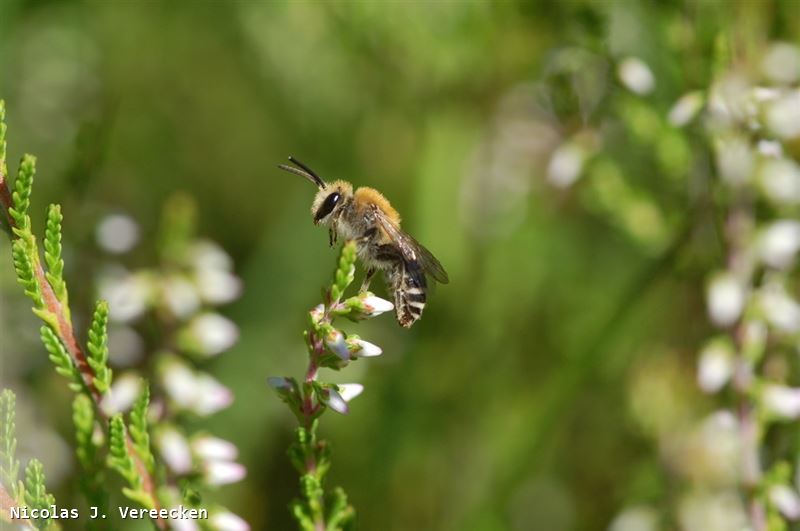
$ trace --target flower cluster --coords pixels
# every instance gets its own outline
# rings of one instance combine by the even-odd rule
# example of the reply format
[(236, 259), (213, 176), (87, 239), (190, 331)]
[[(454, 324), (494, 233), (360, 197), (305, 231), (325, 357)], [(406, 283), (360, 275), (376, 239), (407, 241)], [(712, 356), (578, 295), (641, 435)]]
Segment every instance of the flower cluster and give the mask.
[[(177, 195), (167, 203), (161, 230), (160, 267), (128, 271), (118, 264), (108, 265), (99, 281), (99, 291), (109, 301), (110, 317), (109, 341), (114, 346), (112, 360), (122, 367), (136, 364), (143, 355), (144, 340), (137, 329), (137, 324), (155, 317), (164, 332), (153, 355), (156, 378), (165, 394), (154, 397), (148, 413), (154, 424), (154, 443), (169, 472), (171, 486), (166, 495), (177, 504), (182, 499), (178, 486), (199, 491), (204, 486), (214, 487), (237, 482), (245, 477), (245, 467), (237, 462), (238, 451), (234, 444), (205, 432), (188, 433), (181, 423), (186, 416), (206, 417), (228, 407), (233, 400), (233, 391), (195, 364), (219, 355), (234, 345), (238, 338), (238, 329), (232, 321), (215, 311), (214, 307), (234, 301), (241, 293), (241, 281), (233, 272), (233, 264), (229, 255), (214, 243), (193, 237), (194, 209), (191, 200)], [(133, 249), (138, 239), (138, 227), (134, 220), (115, 213), (102, 221), (97, 232), (98, 244), (110, 254), (121, 255)], [(136, 370), (130, 369), (117, 377), (102, 405), (109, 414), (127, 411), (140, 393), (141, 380)], [(236, 531), (250, 528), (242, 519), (218, 506), (211, 511), (212, 528)], [(182, 530), (199, 529), (195, 523), (182, 522)]]
[(356, 383), (342, 384), (326, 383), (319, 380), (319, 368), (341, 370), (357, 359), (378, 356), (383, 352), (379, 347), (353, 334), (349, 335), (334, 326), (334, 319), (341, 316), (355, 322), (370, 318), (393, 309), (393, 304), (366, 291), (343, 300), (344, 292), (354, 279), (356, 255), (356, 244), (350, 240), (343, 246), (332, 285), (325, 291), (325, 302), (311, 309), (309, 313), (309, 327), (304, 333), (309, 359), (306, 375), (301, 382), (291, 377), (270, 377), (267, 381), (296, 416), (301, 426), (297, 429), (295, 442), (289, 452), (293, 463), (300, 474), (302, 500), (293, 502), (292, 511), (301, 529), (311, 531), (322, 529), (336, 530), (349, 529), (354, 519), (354, 509), (347, 504), (346, 494), (340, 489), (334, 489), (327, 504), (322, 482), (330, 466), (330, 453), (326, 443), (317, 439), (316, 433), (319, 417), (329, 409), (345, 415), (349, 410), (349, 401), (363, 392), (363, 385)]

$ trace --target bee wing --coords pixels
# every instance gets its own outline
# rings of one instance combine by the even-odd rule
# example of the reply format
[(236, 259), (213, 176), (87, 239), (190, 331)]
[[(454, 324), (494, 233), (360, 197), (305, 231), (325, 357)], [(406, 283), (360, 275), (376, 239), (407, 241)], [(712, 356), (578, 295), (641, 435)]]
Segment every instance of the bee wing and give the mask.
[(382, 213), (379, 209), (375, 208), (375, 218), (380, 226), (394, 243), (398, 246), (406, 262), (418, 263), (424, 271), (439, 283), (446, 284), (449, 282), (449, 277), (441, 264), (438, 260), (430, 251), (408, 234), (403, 231)]

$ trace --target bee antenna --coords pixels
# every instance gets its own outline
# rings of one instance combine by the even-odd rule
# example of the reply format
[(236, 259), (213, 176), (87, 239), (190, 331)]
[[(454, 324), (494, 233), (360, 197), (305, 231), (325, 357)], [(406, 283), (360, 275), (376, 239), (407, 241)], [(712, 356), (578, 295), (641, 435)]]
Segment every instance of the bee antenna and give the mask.
[(278, 165), (279, 168), (291, 173), (304, 177), (316, 185), (321, 189), (325, 187), (325, 182), (316, 173), (303, 163), (291, 156), (288, 156), (289, 161), (300, 167), (298, 168), (284, 164)]

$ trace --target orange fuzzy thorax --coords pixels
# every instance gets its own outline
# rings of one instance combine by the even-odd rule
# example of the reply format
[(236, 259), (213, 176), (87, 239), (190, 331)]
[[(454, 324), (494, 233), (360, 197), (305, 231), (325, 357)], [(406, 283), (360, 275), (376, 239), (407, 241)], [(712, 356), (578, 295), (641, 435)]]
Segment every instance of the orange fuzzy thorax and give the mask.
[(378, 191), (369, 187), (360, 187), (355, 191), (354, 198), (357, 205), (361, 206), (369, 204), (374, 204), (380, 208), (384, 213), (395, 225), (400, 226), (401, 218), (398, 212), (393, 208), (388, 200)]

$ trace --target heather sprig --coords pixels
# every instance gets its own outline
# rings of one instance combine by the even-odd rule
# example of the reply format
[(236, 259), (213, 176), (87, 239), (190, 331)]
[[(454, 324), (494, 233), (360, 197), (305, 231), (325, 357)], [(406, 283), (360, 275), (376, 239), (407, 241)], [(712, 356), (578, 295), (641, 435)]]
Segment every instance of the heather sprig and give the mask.
[(352, 529), (355, 521), (355, 511), (348, 502), (344, 490), (338, 487), (329, 493), (325, 492), (324, 479), (331, 465), (331, 453), (327, 442), (318, 438), (317, 433), (320, 417), (329, 409), (345, 415), (349, 410), (348, 402), (364, 390), (361, 384), (339, 384), (322, 382), (319, 378), (319, 369), (324, 368), (340, 371), (357, 358), (380, 355), (382, 351), (378, 346), (363, 340), (355, 334), (348, 334), (334, 326), (335, 317), (342, 317), (355, 321), (371, 318), (392, 309), (392, 304), (367, 292), (358, 294), (342, 300), (347, 289), (354, 279), (357, 254), (355, 242), (349, 241), (342, 246), (332, 283), (323, 293), (324, 302), (310, 310), (308, 317), (308, 328), (303, 332), (308, 353), (308, 367), (303, 381), (290, 377), (269, 377), (268, 382), (301, 423), (295, 433), (295, 439), (288, 452), (291, 461), (300, 474), (300, 498), (292, 502), (290, 509), (300, 529), (310, 531)]

